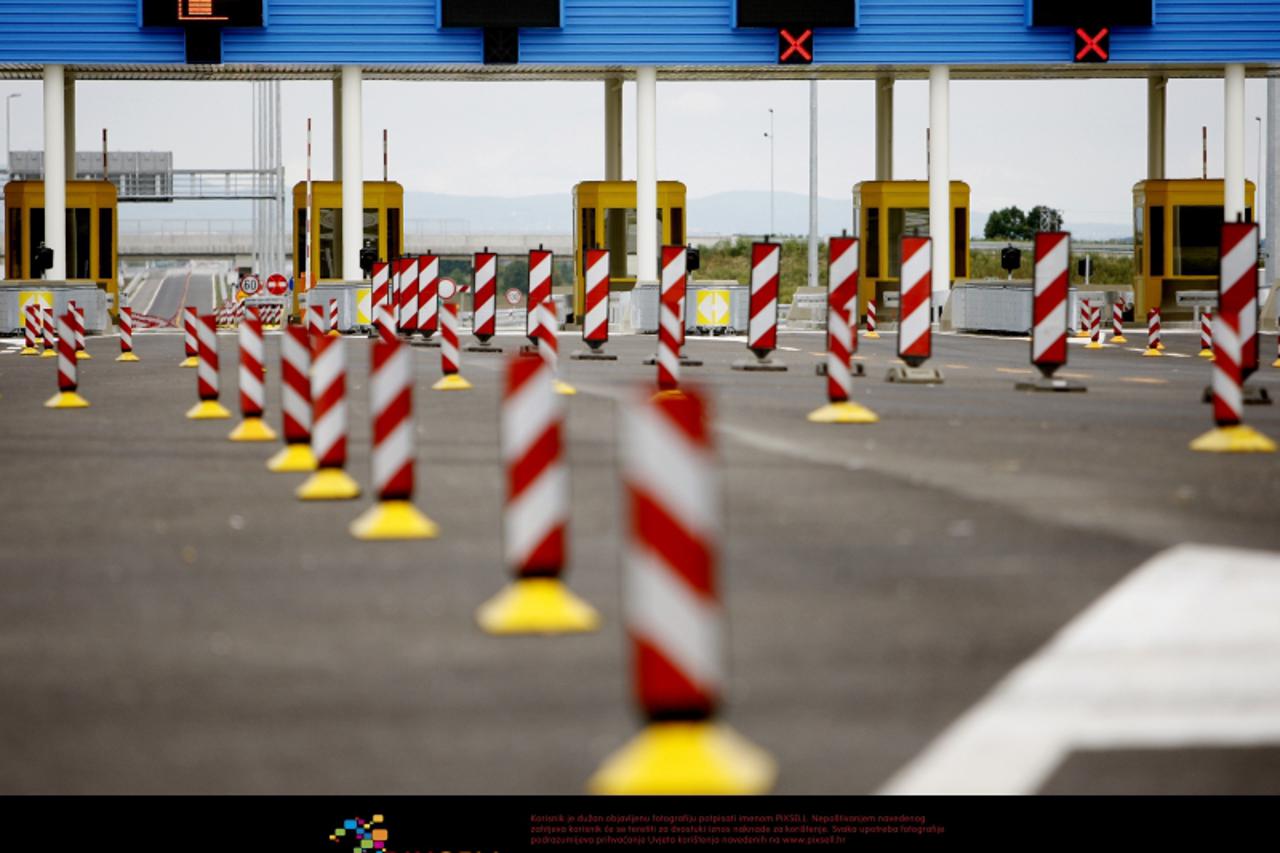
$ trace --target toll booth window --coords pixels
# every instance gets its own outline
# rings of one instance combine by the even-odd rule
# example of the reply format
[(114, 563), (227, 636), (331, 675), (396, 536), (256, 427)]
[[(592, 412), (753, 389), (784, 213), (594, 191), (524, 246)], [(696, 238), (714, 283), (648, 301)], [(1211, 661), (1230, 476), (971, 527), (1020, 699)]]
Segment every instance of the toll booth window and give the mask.
[(341, 219), (339, 210), (332, 208), (320, 208), (319, 213), (319, 236), (318, 279), (335, 279), (341, 267)]
[(634, 278), (636, 273), (635, 255), (636, 249), (636, 209), (609, 208), (605, 210), (605, 246), (610, 252), (610, 275), (612, 279)]
[(900, 278), (901, 260), (901, 237), (906, 236), (927, 236), (929, 225), (929, 208), (890, 208), (888, 222), (889, 262), (886, 277), (892, 279)]
[(1137, 276), (1141, 277), (1144, 273), (1144, 236), (1145, 230), (1144, 226), (1145, 208), (1140, 201), (1135, 203), (1133, 223), (1134, 233), (1134, 266)]
[(1163, 276), (1165, 272), (1165, 206), (1151, 206), (1150, 211), (1148, 244), (1150, 255), (1150, 276)]
[(1212, 276), (1217, 274), (1220, 234), (1223, 217), (1222, 208), (1217, 206), (1183, 206), (1174, 206), (1174, 275), (1185, 276)]
[(21, 278), (22, 238), (22, 208), (10, 208), (8, 212), (7, 232), (8, 236), (8, 247), (6, 253), (6, 277), (12, 279)]
[(67, 276), (71, 279), (90, 279), (91, 246), (90, 211), (86, 208), (66, 209), (67, 248), (66, 264)]
[(110, 280), (115, 278), (115, 273), (112, 248), (114, 240), (114, 211), (108, 207), (99, 209), (98, 261), (97, 278)]
[(683, 208), (673, 207), (671, 210), (671, 243), (674, 245), (682, 245), (686, 242), (685, 239), (683, 219), (684, 212)]
[(967, 278), (968, 244), (968, 224), (967, 209), (961, 207), (954, 210), (952, 239), (953, 247), (953, 258), (954, 278)]
[(866, 248), (866, 275), (871, 278), (877, 278), (880, 274), (880, 208), (872, 207), (866, 209), (866, 239), (864, 244)]
[(580, 248), (584, 253), (588, 249), (596, 248), (595, 208), (583, 208), (581, 211), (581, 219), (579, 232), (581, 236)]
[(310, 260), (306, 255), (306, 237), (308, 225), (307, 209), (298, 209), (297, 214), (297, 223), (295, 231), (295, 241), (294, 262), (295, 274), (301, 274), (307, 272)]
[[(401, 210), (397, 208), (387, 208), (387, 241), (388, 257), (397, 257), (401, 252)], [(375, 234), (373, 245), (377, 248), (379, 244)]]

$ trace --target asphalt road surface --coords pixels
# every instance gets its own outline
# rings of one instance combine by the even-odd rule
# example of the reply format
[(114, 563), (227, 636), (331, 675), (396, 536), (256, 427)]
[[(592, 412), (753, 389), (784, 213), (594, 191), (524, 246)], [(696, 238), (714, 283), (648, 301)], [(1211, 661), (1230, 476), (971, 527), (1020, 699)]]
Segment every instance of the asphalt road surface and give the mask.
[(181, 267), (149, 270), (145, 280), (139, 284), (132, 296), (130, 304), (139, 312), (167, 321), (172, 325), (180, 325), (180, 311), (187, 305), (199, 308), (202, 314), (214, 310), (213, 274), (210, 269), (192, 263)]
[[(182, 416), (195, 399), (195, 370), (183, 370), (180, 334), (136, 334), (140, 365), (115, 364), (116, 339), (91, 338), (80, 381), (91, 409), (50, 411), (39, 405), (56, 390), (52, 361), (0, 354), (0, 442), (9, 488), (0, 526), (0, 791), (21, 792), (573, 793), (636, 728), (621, 610), (617, 398), (652, 380), (653, 337), (615, 338), (616, 363), (561, 361), (565, 375), (582, 392), (569, 400), (568, 450), (574, 483), (569, 585), (603, 613), (599, 634), (566, 638), (496, 639), (478, 632), (473, 612), (508, 580), (499, 542), (503, 476), (498, 454), (499, 356), (462, 353), (471, 393), (433, 393), (439, 350), (415, 350), (419, 506), (442, 526), (438, 541), (358, 543), (346, 528), (371, 500), (303, 505), (292, 496), (300, 477), (267, 473), (262, 463), (277, 447), (226, 442), (233, 421), (191, 422)], [(746, 350), (740, 341), (691, 339), (685, 350), (706, 362), (684, 374), (713, 395), (725, 510), (722, 561), (730, 668), (726, 721), (777, 758), (780, 793), (862, 793), (880, 790), (994, 687), (1145, 562), (1182, 543), (1279, 551), (1280, 456), (1193, 454), (1186, 444), (1212, 424), (1199, 395), (1210, 374), (1192, 335), (1167, 335), (1173, 356), (1152, 360), (1120, 347), (1090, 353), (1073, 345), (1067, 375), (1088, 385), (1087, 394), (1028, 394), (1012, 390), (1029, 373), (1026, 341), (937, 335), (933, 362), (947, 377), (940, 387), (885, 384), (895, 339), (862, 342), (855, 397), (883, 418), (876, 426), (814, 426), (803, 415), (824, 402), (824, 381), (814, 376), (822, 335), (782, 334), (784, 374), (730, 371)], [(1273, 749), (1205, 743), (1203, 753), (1075, 749), (1036, 791), (1280, 790)], [(368, 341), (349, 338), (350, 472), (369, 485)], [(278, 427), (278, 335), (268, 335), (268, 422)], [(236, 407), (234, 337), (221, 336), (223, 403)], [(158, 287), (156, 314), (178, 310), (185, 285), (171, 272)], [(1280, 439), (1280, 406), (1248, 407), (1250, 423)], [(1280, 371), (1265, 366), (1255, 381), (1280, 397)], [(1203, 690), (1231, 689), (1229, 671)]]

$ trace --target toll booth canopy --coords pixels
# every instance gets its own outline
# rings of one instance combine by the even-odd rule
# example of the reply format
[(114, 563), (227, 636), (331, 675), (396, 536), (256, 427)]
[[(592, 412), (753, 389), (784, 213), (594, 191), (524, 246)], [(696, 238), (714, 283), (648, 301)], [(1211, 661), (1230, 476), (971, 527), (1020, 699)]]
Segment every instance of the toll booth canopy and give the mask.
[[(574, 211), (574, 305), (582, 306), (585, 296), (585, 250), (595, 248), (610, 250), (610, 290), (628, 290), (635, 286), (638, 267), (636, 223), (637, 190), (635, 181), (585, 181), (576, 184), (573, 191)], [(665, 245), (683, 245), (686, 241), (686, 186), (680, 182), (659, 181), (657, 187), (658, 229), (659, 243)]]
[[(312, 181), (312, 210), (306, 210), (307, 185), (302, 181), (293, 187), (295, 279), (299, 282), (294, 292), (304, 291), (303, 282), (343, 281), (342, 234), (342, 183), (338, 181)], [(384, 260), (399, 256), (403, 246), (403, 187), (395, 182), (365, 181), (363, 192), (363, 240), (370, 240), (377, 251), (377, 257)], [(311, 228), (311, 258), (306, 258), (305, 241), (307, 228)]]
[[(1194, 306), (1177, 304), (1177, 293), (1190, 290), (1217, 290), (1219, 253), (1224, 203), (1224, 181), (1211, 179), (1152, 179), (1138, 182), (1133, 188), (1134, 224), (1135, 318), (1143, 321), (1149, 308), (1160, 307), (1163, 320), (1187, 320), (1193, 317)], [(1255, 184), (1246, 180), (1246, 221), (1254, 221)]]
[[(119, 295), (117, 272), (118, 246), (117, 188), (108, 181), (77, 180), (66, 183), (66, 247), (50, 247), (66, 261), (67, 281), (91, 281), (107, 292), (110, 311), (115, 318)], [(11, 280), (40, 278), (33, 271), (33, 259), (36, 250), (45, 239), (44, 181), (11, 181), (5, 185), (5, 275)]]
[[(877, 299), (878, 316), (882, 319), (897, 317), (897, 305), (887, 306), (884, 294), (898, 292), (901, 266), (901, 238), (905, 236), (929, 236), (929, 193), (927, 181), (863, 181), (853, 187), (853, 235), (859, 238), (859, 313), (864, 314), (868, 299)], [(952, 181), (950, 185), (952, 256), (950, 279), (952, 283), (967, 280), (969, 275), (970, 189), (966, 182)]]

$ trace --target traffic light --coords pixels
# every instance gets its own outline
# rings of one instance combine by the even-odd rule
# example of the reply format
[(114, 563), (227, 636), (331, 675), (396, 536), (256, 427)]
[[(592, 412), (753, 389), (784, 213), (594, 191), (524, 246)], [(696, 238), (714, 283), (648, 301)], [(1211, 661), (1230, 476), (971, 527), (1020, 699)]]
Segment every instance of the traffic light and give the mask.
[(692, 272), (697, 271), (700, 267), (700, 250), (689, 245), (686, 250), (686, 264), (687, 272)]
[(41, 242), (32, 252), (31, 265), (31, 273), (34, 278), (43, 278), (45, 274), (53, 265), (54, 255), (53, 249)]
[(1021, 265), (1021, 250), (1010, 245), (1001, 250), (1001, 268), (1007, 272), (1011, 273)]
[(371, 240), (366, 239), (363, 246), (360, 251), (360, 266), (365, 278), (371, 277), (373, 265), (377, 259), (377, 253)]

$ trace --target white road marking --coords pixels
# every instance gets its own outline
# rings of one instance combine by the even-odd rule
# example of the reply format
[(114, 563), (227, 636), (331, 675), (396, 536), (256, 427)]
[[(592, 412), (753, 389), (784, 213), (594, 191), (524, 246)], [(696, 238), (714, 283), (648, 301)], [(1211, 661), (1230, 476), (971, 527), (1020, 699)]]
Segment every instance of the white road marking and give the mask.
[(880, 790), (885, 794), (1032, 793), (1040, 789), (1066, 755), (1074, 749), (1162, 748), (1215, 745), (1280, 745), (1280, 553), (1181, 544), (1151, 558), (1073, 620), (1044, 647), (1005, 678)]

